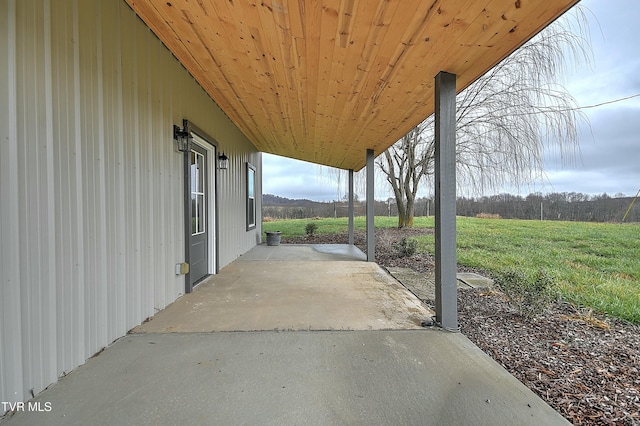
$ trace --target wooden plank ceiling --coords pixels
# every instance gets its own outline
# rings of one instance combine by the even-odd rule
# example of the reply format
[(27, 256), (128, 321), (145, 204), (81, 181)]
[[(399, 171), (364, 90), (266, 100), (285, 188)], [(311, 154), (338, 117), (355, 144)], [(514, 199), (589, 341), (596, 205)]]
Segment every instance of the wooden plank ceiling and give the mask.
[(373, 149), (377, 156), (434, 111), (434, 76), (441, 70), (458, 75), (457, 90), (463, 89), (578, 1), (574, 0), (125, 0), (167, 46), (256, 147), (261, 151), (345, 169), (360, 170), (365, 164), (365, 149)]

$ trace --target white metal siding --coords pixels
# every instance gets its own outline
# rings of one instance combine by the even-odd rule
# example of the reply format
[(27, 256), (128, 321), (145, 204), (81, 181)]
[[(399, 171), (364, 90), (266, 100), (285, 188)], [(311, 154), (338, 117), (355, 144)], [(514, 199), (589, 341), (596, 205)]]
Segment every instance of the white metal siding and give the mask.
[(184, 291), (184, 277), (174, 275), (174, 264), (184, 260), (182, 156), (175, 151), (171, 130), (185, 117), (209, 134), (230, 159), (230, 168), (219, 175), (219, 266), (223, 267), (260, 241), (260, 224), (255, 231), (245, 231), (245, 162), (258, 166), (257, 183), (261, 185), (261, 156), (171, 54), (122, 1), (78, 0), (0, 0), (0, 331), (0, 401), (22, 401), (41, 390), (177, 298)]

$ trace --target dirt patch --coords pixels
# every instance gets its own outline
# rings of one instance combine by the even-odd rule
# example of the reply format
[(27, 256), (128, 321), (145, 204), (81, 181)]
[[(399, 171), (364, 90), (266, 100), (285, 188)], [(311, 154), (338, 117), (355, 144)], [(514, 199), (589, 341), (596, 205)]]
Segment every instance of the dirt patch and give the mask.
[[(584, 425), (609, 424), (640, 425), (640, 327), (592, 313), (562, 302), (553, 303), (543, 314), (531, 319), (520, 316), (499, 291), (491, 289), (460, 289), (458, 293), (459, 321), (462, 333), (572, 423)], [(376, 229), (376, 262), (385, 267), (409, 268), (417, 272), (433, 272), (434, 260), (432, 256), (422, 254), (406, 257), (399, 257), (397, 243), (403, 238), (434, 232), (427, 229)], [(344, 244), (348, 242), (348, 234), (333, 234), (294, 239), (283, 239), (283, 243), (331, 243)], [(365, 233), (355, 233), (355, 243), (362, 251), (366, 250)], [(486, 271), (461, 267), (458, 272), (475, 272), (488, 277)], [(416, 290), (416, 294), (429, 306), (433, 308), (433, 302)]]

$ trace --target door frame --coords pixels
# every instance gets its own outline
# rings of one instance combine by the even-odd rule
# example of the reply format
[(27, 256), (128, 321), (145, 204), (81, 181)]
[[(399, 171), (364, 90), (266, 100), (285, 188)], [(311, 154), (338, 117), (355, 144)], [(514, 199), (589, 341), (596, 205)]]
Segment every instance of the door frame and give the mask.
[[(183, 119), (183, 127), (196, 138), (191, 142), (196, 144), (207, 152), (207, 205), (208, 239), (207, 243), (208, 253), (208, 274), (215, 274), (219, 273), (219, 246), (218, 242), (219, 226), (218, 180), (219, 176), (217, 163), (218, 142), (201, 129), (186, 119)], [(183, 154), (184, 206), (184, 238), (185, 262), (190, 265), (191, 212), (190, 175), (190, 151)], [(194, 287), (191, 283), (191, 275), (189, 271), (185, 275), (185, 293), (191, 293)]]

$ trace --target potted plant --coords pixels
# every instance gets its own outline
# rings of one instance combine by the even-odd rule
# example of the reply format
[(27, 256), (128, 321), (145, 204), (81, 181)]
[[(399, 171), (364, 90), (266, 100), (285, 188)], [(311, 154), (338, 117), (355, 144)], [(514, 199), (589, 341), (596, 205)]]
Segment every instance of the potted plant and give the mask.
[(267, 238), (267, 245), (270, 246), (278, 246), (280, 245), (281, 237), (281, 231), (273, 231), (271, 232), (266, 232)]

